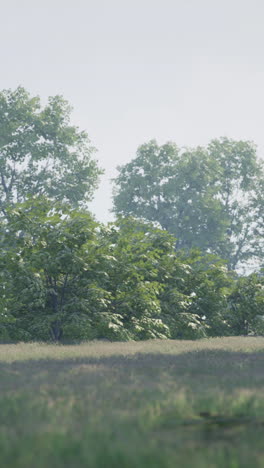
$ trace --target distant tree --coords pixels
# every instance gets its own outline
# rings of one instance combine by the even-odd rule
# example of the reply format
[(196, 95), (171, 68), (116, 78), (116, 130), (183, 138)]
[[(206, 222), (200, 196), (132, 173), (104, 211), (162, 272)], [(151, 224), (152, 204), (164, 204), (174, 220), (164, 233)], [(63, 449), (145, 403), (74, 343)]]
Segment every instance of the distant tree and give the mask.
[(18, 87), (15, 91), (5, 90), (0, 93), (0, 211), (5, 217), (7, 207), (17, 202), (23, 202), (27, 197), (44, 195), (54, 201), (64, 201), (76, 208), (90, 200), (97, 185), (99, 176), (102, 172), (98, 167), (95, 159), (93, 159), (94, 149), (90, 144), (87, 134), (70, 124), (71, 107), (61, 96), (50, 97), (48, 103), (45, 107), (41, 107), (39, 97), (31, 97), (23, 87)]
[(255, 268), (260, 261), (261, 263), (263, 240), (259, 234), (261, 227), (261, 219), (258, 212), (262, 211), (264, 196), (263, 184), (264, 170), (263, 161), (256, 158), (256, 148), (253, 143), (245, 141), (236, 141), (223, 138), (219, 140), (213, 140), (208, 147), (208, 151), (211, 158), (216, 161), (220, 170), (220, 175), (215, 182), (218, 187), (216, 196), (219, 200), (221, 204), (221, 212), (223, 217), (226, 221), (226, 227), (223, 240), (217, 246), (216, 253), (227, 259), (231, 269), (235, 269), (239, 265), (255, 262)]
[(119, 215), (136, 217), (159, 222), (162, 228), (174, 234), (177, 238), (176, 249), (187, 249), (198, 248), (205, 253), (214, 253), (227, 260), (230, 269), (235, 269), (239, 264), (260, 256), (259, 239), (256, 235), (259, 218), (257, 213), (260, 208), (259, 198), (254, 197), (258, 185), (263, 176), (263, 166), (257, 161), (255, 146), (249, 142), (231, 140), (224, 138), (211, 141), (207, 148), (199, 147), (193, 150), (180, 150), (174, 143), (168, 143), (160, 147), (154, 140), (139, 147), (136, 158), (129, 163), (119, 168), (119, 174), (115, 180), (114, 199), (114, 212)]
[(252, 210), (253, 211), (255, 220), (253, 233), (252, 240), (252, 245), (251, 249), (256, 252), (258, 259), (262, 268), (262, 276), (264, 271), (264, 177), (261, 177), (261, 173), (257, 181), (256, 190), (254, 190), (252, 197), (253, 197)]

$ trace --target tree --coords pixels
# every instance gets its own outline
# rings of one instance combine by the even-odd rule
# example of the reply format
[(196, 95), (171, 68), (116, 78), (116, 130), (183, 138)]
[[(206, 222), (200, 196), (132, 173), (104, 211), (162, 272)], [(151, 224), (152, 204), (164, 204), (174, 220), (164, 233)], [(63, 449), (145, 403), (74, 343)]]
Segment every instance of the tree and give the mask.
[(129, 339), (165, 338), (171, 336), (168, 326), (163, 322), (161, 314), (160, 294), (164, 287), (163, 283), (168, 273), (165, 266), (170, 254), (174, 252), (174, 240), (167, 232), (155, 228), (149, 223), (139, 222), (131, 218), (120, 219), (115, 223), (110, 223), (103, 231), (103, 241), (107, 247), (108, 253), (114, 260), (113, 264), (107, 271), (107, 282), (105, 286), (112, 296), (111, 308), (115, 315), (117, 313)]
[(222, 260), (211, 254), (203, 255), (193, 249), (189, 252), (175, 250), (175, 238), (167, 232), (157, 228), (150, 223), (129, 218), (104, 226), (99, 225), (87, 211), (74, 210), (65, 205), (38, 198), (24, 202), (8, 209), (8, 224), (2, 219), (0, 226), (0, 340), (7, 341), (37, 340), (71, 341), (87, 339), (136, 340), (155, 338), (185, 338), (192, 339), (209, 336), (219, 336), (254, 332), (263, 333), (263, 279), (260, 274), (238, 280), (232, 272), (228, 272)]
[(264, 177), (257, 179), (257, 184), (256, 189), (253, 194), (252, 211), (254, 213), (254, 217), (257, 221), (254, 225), (254, 236), (252, 236), (252, 244), (251, 248), (253, 252), (256, 252), (256, 257), (261, 266), (264, 272)]
[(112, 298), (111, 305), (113, 312), (119, 315), (120, 319), (131, 338), (136, 339), (159, 338), (187, 338), (192, 339), (209, 335), (221, 334), (226, 328), (223, 322), (226, 308), (226, 297), (231, 280), (222, 261), (213, 255), (201, 256), (197, 251), (187, 255), (179, 251), (175, 251), (175, 238), (166, 231), (157, 228), (151, 223), (128, 218), (124, 219), (119, 218), (117, 222), (109, 225), (103, 232), (104, 241), (108, 247), (108, 254), (115, 259), (110, 268), (106, 268), (107, 274), (104, 286), (111, 294)]
[[(190, 284), (190, 273), (193, 269), (175, 253), (173, 236), (144, 222), (138, 222), (132, 219), (121, 219), (106, 226), (99, 226), (89, 213), (70, 209), (62, 204), (53, 204), (45, 199), (34, 199), (8, 210), (9, 223), (2, 222), (0, 260), (0, 288), (1, 292), (0, 311), (0, 339), (21, 340), (68, 340), (102, 338), (117, 340), (180, 337), (199, 337), (205, 328), (203, 320), (204, 308), (192, 310), (196, 296), (192, 297), (193, 288)], [(201, 295), (197, 294), (198, 302)]]
[(257, 234), (261, 221), (259, 214), (261, 207), (261, 201), (259, 196), (256, 203), (256, 199), (264, 174), (264, 167), (261, 160), (257, 160), (256, 153), (256, 148), (254, 144), (246, 141), (236, 141), (223, 138), (219, 140), (213, 140), (208, 147), (209, 156), (218, 163), (220, 177), (217, 180), (218, 189), (216, 195), (221, 204), (221, 212), (223, 217), (227, 220), (224, 239), (217, 245), (216, 252), (224, 258), (228, 259), (230, 268), (234, 269), (239, 265), (246, 264), (252, 262), (258, 262), (261, 257), (261, 246), (262, 240)]
[(119, 174), (115, 180), (114, 199), (114, 212), (119, 215), (136, 217), (158, 222), (162, 227), (176, 236), (176, 249), (187, 249), (198, 248), (204, 253), (216, 254), (227, 260), (230, 269), (236, 268), (242, 263), (253, 257), (258, 257), (260, 252), (258, 240), (254, 234), (259, 223), (257, 213), (259, 205), (254, 207), (254, 195), (257, 186), (263, 175), (263, 167), (257, 160), (255, 147), (251, 142), (235, 141), (223, 138), (211, 142), (207, 148), (185, 149), (181, 151), (174, 143), (168, 143), (160, 147), (154, 140), (139, 147), (136, 158), (129, 163), (118, 168)]
[(46, 199), (28, 201), (8, 211), (9, 224), (2, 224), (2, 244), (6, 248), (1, 250), (0, 260), (1, 274), (0, 288), (5, 291), (5, 299), (4, 310), (7, 317), (14, 320), (7, 328), (12, 339), (19, 339), (58, 340), (69, 337), (73, 339), (90, 338), (96, 336), (96, 323), (100, 321), (100, 314), (106, 311), (110, 295), (100, 287), (100, 278), (103, 273), (100, 268), (100, 251), (97, 255), (97, 231), (98, 225), (90, 214), (86, 212), (69, 210), (67, 206), (60, 204), (55, 205)]
[(228, 299), (228, 305), (229, 305), (227, 317), (233, 335), (264, 334), (264, 279), (262, 275), (254, 273), (246, 277), (239, 278), (236, 283), (234, 283), (231, 293)]
[(29, 196), (45, 196), (54, 201), (66, 201), (73, 207), (83, 206), (90, 200), (97, 185), (99, 176), (102, 172), (93, 158), (94, 148), (90, 146), (90, 142), (86, 133), (71, 125), (70, 120), (71, 109), (68, 103), (60, 96), (50, 97), (46, 106), (41, 108), (39, 97), (31, 97), (24, 88), (18, 87), (15, 91), (5, 90), (0, 93), (0, 211), (5, 217), (8, 206), (18, 202), (22, 202)]

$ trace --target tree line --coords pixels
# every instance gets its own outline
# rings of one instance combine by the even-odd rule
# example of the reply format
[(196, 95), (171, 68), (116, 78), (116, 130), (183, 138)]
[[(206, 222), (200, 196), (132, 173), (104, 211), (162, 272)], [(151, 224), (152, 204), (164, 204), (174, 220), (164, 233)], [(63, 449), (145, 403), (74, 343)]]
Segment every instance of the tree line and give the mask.
[[(3, 90), (0, 95), (0, 341), (15, 341), (50, 340), (70, 342), (91, 339), (121, 340), (159, 338), (197, 338), (210, 336), (264, 334), (264, 286), (263, 267), (264, 193), (263, 162), (257, 158), (254, 143), (223, 138), (214, 140), (206, 147), (180, 149), (173, 142), (160, 146), (153, 140), (139, 147), (136, 157), (119, 169), (114, 184), (114, 209), (116, 221), (103, 226), (87, 209), (102, 173), (87, 134), (71, 124), (71, 107), (61, 96), (50, 97), (44, 108), (38, 97), (32, 97), (23, 87), (13, 90)], [(253, 267), (255, 273), (241, 274)]]

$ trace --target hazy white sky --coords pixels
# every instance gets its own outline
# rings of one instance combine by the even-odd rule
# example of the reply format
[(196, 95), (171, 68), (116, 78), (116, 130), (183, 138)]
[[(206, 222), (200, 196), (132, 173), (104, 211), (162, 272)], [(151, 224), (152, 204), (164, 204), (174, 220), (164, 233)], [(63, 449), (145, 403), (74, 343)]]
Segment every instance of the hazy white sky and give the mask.
[(62, 94), (74, 106), (73, 123), (87, 131), (93, 143), (98, 149), (97, 158), (106, 171), (91, 207), (100, 221), (110, 220), (111, 192), (109, 180), (116, 174), (115, 169), (117, 165), (126, 163), (133, 157), (138, 146), (152, 138), (156, 138), (161, 144), (168, 140), (174, 141), (180, 146), (204, 145), (213, 137), (227, 136), (237, 139), (250, 139), (257, 143), (260, 155), (264, 153), (264, 0), (44, 0), (0, 0), (0, 89), (24, 86), (33, 94), (38, 94), (45, 100), (49, 95)]

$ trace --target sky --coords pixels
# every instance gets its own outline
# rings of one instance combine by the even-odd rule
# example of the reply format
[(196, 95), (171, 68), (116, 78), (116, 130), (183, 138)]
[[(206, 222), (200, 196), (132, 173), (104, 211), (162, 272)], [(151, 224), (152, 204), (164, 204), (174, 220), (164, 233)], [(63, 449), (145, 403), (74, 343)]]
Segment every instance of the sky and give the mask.
[(264, 27), (264, 0), (44, 0), (0, 0), (0, 89), (15, 88), (21, 84), (33, 95), (39, 95), (45, 104), (48, 96), (60, 94), (73, 106), (72, 123), (87, 131), (93, 144), (98, 150), (96, 154), (99, 164), (106, 171), (90, 208), (101, 222), (112, 220), (111, 179), (117, 175), (116, 166), (125, 164), (134, 157), (138, 146), (154, 138), (161, 144), (172, 140), (179, 146), (189, 146), (205, 145), (212, 139), (222, 136), (253, 141), (257, 144), (260, 158), (264, 153)]

